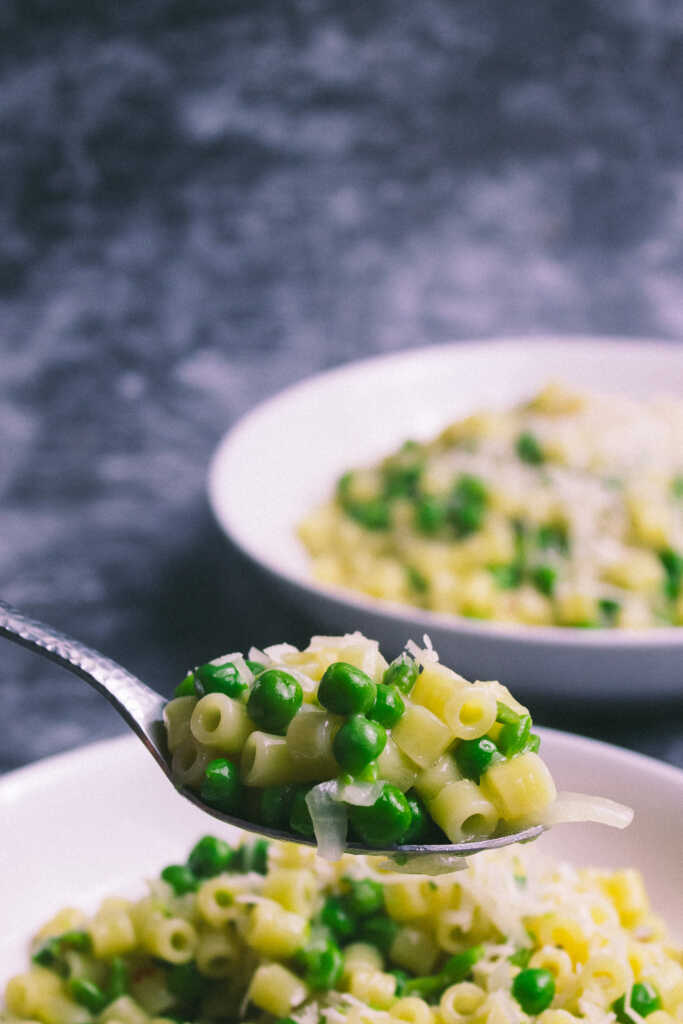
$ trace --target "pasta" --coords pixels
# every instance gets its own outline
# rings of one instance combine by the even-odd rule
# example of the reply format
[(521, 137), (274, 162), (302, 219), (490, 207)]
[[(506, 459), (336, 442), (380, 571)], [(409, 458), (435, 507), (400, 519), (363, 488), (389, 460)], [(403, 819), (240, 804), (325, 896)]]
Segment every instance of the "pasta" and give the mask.
[[(199, 791), (204, 801), (216, 809), (316, 842), (325, 858), (339, 858), (349, 835), (360, 845), (391, 851), (394, 847), (461, 843), (533, 825), (590, 817), (598, 812), (577, 795), (559, 802), (552, 777), (537, 752), (540, 743), (527, 710), (497, 681), (471, 683), (440, 662), (430, 643), (422, 650), (410, 641), (405, 652), (389, 666), (376, 643), (357, 633), (334, 637), (314, 637), (305, 651), (288, 644), (223, 657), (192, 670), (182, 682), (164, 711), (173, 773), (179, 784)], [(610, 823), (610, 804), (602, 802), (599, 820)], [(618, 810), (611, 823), (626, 824), (628, 818)]]
[[(138, 901), (107, 899), (92, 917), (64, 911), (40, 931), (31, 946), (31, 965), (7, 982), (0, 1020), (8, 1024), (150, 1024), (242, 1022), (249, 1024), (470, 1024), (639, 1024), (678, 1024), (683, 1014), (683, 953), (651, 910), (640, 875), (634, 870), (575, 869), (527, 847), (512, 847), (476, 855), (462, 871), (432, 879), (386, 871), (376, 858), (346, 855), (334, 866), (301, 848), (258, 840), (235, 846), (207, 835), (196, 844), (185, 863), (168, 865)], [(101, 943), (103, 921), (115, 920), (126, 941)], [(206, 907), (231, 908), (222, 918)], [(132, 942), (122, 921), (122, 914), (133, 930)]]
[(372, 596), (470, 617), (540, 625), (637, 628), (683, 623), (683, 402), (672, 399), (641, 401), (615, 396), (582, 395), (550, 383), (529, 401), (506, 411), (479, 412), (447, 427), (435, 439), (420, 443), (409, 441), (375, 465), (345, 472), (332, 499), (311, 513), (299, 526), (299, 535), (310, 556), (313, 574), (321, 582), (363, 591)]

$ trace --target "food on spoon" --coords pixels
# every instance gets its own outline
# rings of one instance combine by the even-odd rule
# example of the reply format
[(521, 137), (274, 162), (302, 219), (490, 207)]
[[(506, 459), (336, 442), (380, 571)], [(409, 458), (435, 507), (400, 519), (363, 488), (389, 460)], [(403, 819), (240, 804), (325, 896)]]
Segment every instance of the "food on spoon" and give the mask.
[(175, 1022), (295, 1024), (517, 1024), (536, 1020), (543, 1024), (672, 1024), (679, 1020), (683, 1006), (683, 954), (651, 908), (637, 870), (576, 869), (524, 846), (478, 854), (460, 873), (430, 879), (381, 871), (374, 858), (345, 856), (336, 866), (319, 859), (310, 848), (261, 840), (233, 845), (207, 835), (195, 845), (185, 863), (166, 866), (141, 899), (107, 898), (90, 918), (72, 907), (60, 911), (39, 931), (31, 947), (33, 964), (6, 985), (4, 1021), (46, 1024), (171, 1024)]
[(528, 711), (497, 681), (471, 683), (441, 663), (428, 641), (424, 649), (409, 641), (405, 652), (389, 665), (380, 652), (378, 643), (357, 633), (334, 637), (315, 636), (304, 651), (287, 644), (219, 658), (188, 673), (164, 711), (174, 779), (197, 792), (209, 806), (263, 827), (288, 831), (298, 837), (317, 841), (322, 856), (337, 860), (349, 838), (363, 846), (387, 850), (393, 847), (460, 843), (566, 820), (598, 820), (623, 827), (631, 818), (629, 810), (604, 799), (557, 793), (551, 774), (538, 752), (540, 743)]
[(322, 582), (352, 588), (376, 597), (475, 618), (543, 625), (634, 628), (683, 624), (683, 401), (672, 399), (641, 401), (626, 397), (578, 394), (552, 383), (527, 402), (505, 411), (483, 410), (447, 426), (435, 439), (420, 443), (410, 441), (374, 465), (349, 470), (340, 479), (334, 497), (300, 524), (299, 533), (311, 557), (314, 576)]

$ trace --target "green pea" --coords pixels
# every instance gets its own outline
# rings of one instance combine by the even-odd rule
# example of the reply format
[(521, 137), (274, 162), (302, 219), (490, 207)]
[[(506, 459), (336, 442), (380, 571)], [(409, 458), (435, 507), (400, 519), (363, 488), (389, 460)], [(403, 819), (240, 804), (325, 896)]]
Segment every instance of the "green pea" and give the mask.
[(545, 460), (544, 454), (540, 443), (534, 434), (530, 432), (524, 432), (517, 437), (516, 446), (516, 450), (518, 455), (521, 460), (531, 465), (537, 465), (542, 464)]
[(404, 694), (409, 694), (413, 687), (419, 675), (419, 667), (416, 661), (406, 654), (402, 654), (389, 665), (385, 672), (382, 680), (384, 685), (395, 685)]
[(310, 839), (314, 837), (314, 831), (311, 817), (306, 801), (306, 796), (309, 788), (300, 788), (296, 790), (292, 803), (290, 814), (289, 824), (291, 830)]
[(405, 569), (409, 584), (414, 590), (421, 594), (426, 592), (429, 588), (428, 580), (425, 576), (412, 566), (407, 566)]
[(259, 821), (263, 824), (272, 828), (285, 828), (288, 822), (295, 793), (295, 788), (289, 785), (267, 787), (260, 791), (259, 798)]
[(519, 717), (517, 722), (513, 723), (504, 724), (499, 732), (496, 743), (499, 750), (506, 757), (511, 757), (520, 752), (525, 746), (529, 737), (532, 721), (530, 715), (524, 715)]
[(368, 713), (368, 717), (381, 725), (386, 729), (391, 729), (399, 721), (405, 710), (405, 705), (397, 685), (379, 684), (374, 704)]
[(466, 979), (471, 972), (473, 967), (483, 955), (483, 948), (479, 946), (474, 946), (450, 957), (439, 972), (435, 975), (423, 976), (410, 979), (406, 982), (404, 992), (406, 996), (414, 994), (426, 998), (436, 995), (452, 984), (456, 984)]
[(325, 671), (320, 681), (317, 697), (320, 704), (333, 713), (342, 715), (363, 714), (372, 707), (376, 696), (376, 685), (366, 673), (352, 665), (342, 661), (331, 664)]
[(303, 692), (300, 684), (294, 676), (280, 669), (268, 669), (256, 677), (247, 704), (247, 711), (249, 716), (259, 729), (280, 735), (284, 735), (289, 724), (303, 702)]
[(349, 501), (344, 506), (345, 510), (349, 516), (366, 528), (372, 530), (384, 530), (389, 528), (391, 522), (390, 509), (386, 501), (382, 498), (375, 498), (362, 501)]
[(174, 689), (174, 698), (189, 696), (195, 696), (195, 676), (193, 672), (189, 672), (178, 686)]
[(180, 865), (174, 864), (164, 868), (161, 873), (161, 878), (171, 886), (175, 895), (180, 896), (196, 890), (198, 885), (197, 880), (191, 870), (185, 865)]
[(398, 788), (386, 782), (380, 795), (373, 805), (366, 807), (353, 806), (349, 808), (350, 821), (356, 831), (367, 846), (375, 848), (381, 848), (399, 843), (409, 827), (412, 815), (406, 798)]
[(386, 744), (386, 731), (380, 724), (370, 721), (362, 715), (354, 714), (342, 726), (335, 735), (333, 742), (333, 754), (343, 771), (354, 773), (358, 772), (380, 755)]
[(385, 463), (382, 470), (385, 496), (390, 498), (397, 497), (410, 497), (415, 494), (423, 468), (421, 460), (416, 461), (414, 455), (409, 459), (399, 459)]
[(552, 973), (544, 968), (529, 968), (522, 969), (515, 977), (512, 986), (512, 993), (524, 1012), (533, 1015), (537, 1015), (550, 1006), (555, 994), (555, 982)]
[(218, 758), (209, 762), (206, 768), (204, 778), (201, 784), (200, 794), (203, 801), (213, 807), (226, 813), (234, 813), (239, 807), (242, 799), (243, 791), (237, 766), (227, 759)]
[(681, 591), (681, 586), (683, 582), (683, 555), (669, 548), (660, 552), (659, 556), (666, 573), (665, 590), (666, 595), (673, 600), (676, 599)]
[(499, 588), (505, 590), (510, 589), (514, 589), (520, 586), (522, 581), (522, 573), (521, 568), (518, 564), (513, 563), (505, 565), (493, 565), (488, 567), (488, 571), (490, 572)]
[(127, 966), (123, 959), (119, 956), (113, 957), (110, 965), (107, 989), (107, 1001), (110, 1002), (127, 993), (129, 988), (129, 974)]
[(375, 914), (384, 908), (384, 890), (382, 884), (374, 880), (365, 878), (358, 880), (348, 879), (349, 891), (347, 897), (347, 904), (352, 913), (361, 918)]
[(393, 969), (387, 973), (389, 973), (395, 977), (396, 981), (396, 985), (394, 995), (399, 998), (403, 996), (405, 991), (405, 986), (409, 977), (406, 971), (399, 969)]
[(254, 676), (258, 675), (266, 669), (266, 666), (260, 662), (251, 660), (245, 659), (245, 663)]
[(69, 979), (68, 985), (69, 993), (74, 1000), (94, 1014), (100, 1013), (107, 1004), (108, 1000), (104, 992), (94, 982), (78, 977)]
[(454, 492), (469, 502), (474, 502), (483, 504), (487, 503), (489, 496), (487, 486), (481, 478), (471, 474), (462, 474), (458, 479), (455, 486)]
[(51, 969), (64, 977), (68, 972), (68, 965), (64, 957), (66, 952), (70, 950), (88, 953), (92, 948), (92, 943), (89, 934), (84, 931), (75, 929), (47, 939), (32, 956), (32, 961), (37, 964)]
[(205, 979), (198, 970), (194, 962), (188, 962), (167, 967), (166, 982), (169, 992), (184, 1006), (192, 1005), (200, 999), (205, 990)]
[(674, 477), (671, 484), (671, 489), (672, 493), (675, 498), (683, 498), (683, 475), (679, 475)]
[(621, 996), (611, 1005), (620, 1024), (634, 1024), (628, 1013), (629, 1007), (642, 1017), (645, 1017), (656, 1010), (661, 1008), (661, 999), (655, 987), (646, 981), (632, 985), (630, 996), (630, 1003), (626, 1006), (626, 994)]
[(557, 570), (549, 565), (539, 565), (532, 569), (531, 574), (531, 580), (533, 584), (539, 592), (549, 597), (553, 594), (555, 588), (557, 577)]
[(539, 547), (543, 549), (553, 548), (561, 553), (566, 554), (569, 548), (569, 541), (567, 528), (564, 524), (558, 523), (550, 523), (539, 526), (536, 535), (536, 540)]
[(243, 873), (255, 872), (266, 876), (268, 869), (268, 857), (270, 845), (268, 841), (262, 838), (248, 843), (243, 843), (238, 851), (237, 858), (237, 866)]
[(235, 665), (230, 662), (218, 665), (210, 663), (199, 666), (196, 670), (196, 680), (195, 687), (198, 697), (210, 693), (222, 693), (234, 699), (239, 699), (241, 695), (247, 691), (248, 685), (241, 677)]
[(212, 877), (230, 869), (236, 855), (234, 850), (224, 841), (212, 836), (205, 836), (196, 843), (189, 856), (187, 863), (189, 868), (197, 878), (207, 878)]
[(321, 912), (320, 920), (334, 935), (339, 940), (347, 940), (355, 934), (357, 927), (357, 919), (350, 909), (347, 901), (335, 896), (331, 896), (326, 899)]
[(321, 948), (314, 948), (304, 953), (305, 971), (304, 979), (312, 990), (325, 990), (335, 988), (343, 973), (344, 961), (343, 955), (337, 944), (330, 940)]
[(486, 511), (485, 506), (477, 502), (455, 502), (449, 508), (449, 518), (454, 527), (458, 537), (465, 537), (481, 529)]
[(609, 598), (602, 598), (598, 603), (601, 614), (609, 625), (613, 625), (615, 622), (621, 608), (621, 603), (615, 599)]
[(410, 790), (405, 795), (411, 814), (410, 824), (401, 841), (406, 845), (420, 845), (428, 842), (434, 838), (434, 825), (425, 805), (415, 790)]
[(415, 507), (415, 526), (421, 532), (428, 535), (433, 535), (439, 532), (446, 523), (447, 515), (447, 503), (442, 499), (431, 496), (424, 496), (417, 503)]
[(389, 917), (385, 915), (378, 915), (363, 920), (360, 925), (358, 937), (360, 941), (375, 945), (386, 957), (399, 930), (399, 925)]
[[(473, 740), (461, 740), (455, 751), (455, 761), (460, 771), (464, 777), (479, 783), (481, 776), (495, 763), (503, 760), (496, 744), (485, 735)], [(503, 730), (513, 728), (515, 726), (503, 726)]]

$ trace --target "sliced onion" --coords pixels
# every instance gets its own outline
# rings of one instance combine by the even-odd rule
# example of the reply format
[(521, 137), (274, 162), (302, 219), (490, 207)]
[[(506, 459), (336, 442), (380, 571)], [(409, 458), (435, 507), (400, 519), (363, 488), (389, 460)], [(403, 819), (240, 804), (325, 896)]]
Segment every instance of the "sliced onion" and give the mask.
[(339, 860), (345, 848), (347, 825), (347, 812), (345, 806), (336, 799), (338, 788), (337, 780), (330, 780), (319, 784), (310, 790), (306, 797), (306, 802), (311, 818), (318, 847), (318, 854), (324, 859), (335, 861)]
[(384, 787), (385, 783), (381, 781), (377, 782), (362, 782), (355, 781), (347, 783), (339, 783), (335, 799), (351, 805), (365, 807), (372, 806), (380, 796)]
[(432, 854), (416, 854), (408, 857), (400, 863), (391, 860), (387, 860), (380, 863), (379, 868), (384, 871), (398, 873), (433, 876), (451, 873), (463, 870), (469, 866), (467, 860), (463, 855), (444, 853), (434, 853)]
[(632, 823), (634, 813), (632, 809), (624, 805), (603, 797), (570, 792), (560, 792), (554, 802), (544, 816), (544, 825), (551, 825), (589, 821), (621, 829), (625, 828)]

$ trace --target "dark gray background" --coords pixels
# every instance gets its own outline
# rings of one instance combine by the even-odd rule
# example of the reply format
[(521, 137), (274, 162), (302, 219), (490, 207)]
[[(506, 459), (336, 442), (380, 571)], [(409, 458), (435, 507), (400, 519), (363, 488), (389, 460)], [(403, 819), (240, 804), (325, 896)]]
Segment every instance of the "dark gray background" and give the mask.
[[(676, 0), (517, 0), (395, 0), (391, 2), (160, 0), (18, 0), (0, 5), (0, 595), (106, 651), (167, 693), (188, 665), (255, 641), (304, 640), (316, 626), (288, 609), (224, 546), (207, 510), (203, 488), (207, 460), (219, 436), (249, 406), (305, 374), (361, 355), (456, 338), (543, 331), (594, 332), (673, 337), (683, 335), (683, 14)], [(61, 671), (2, 642), (0, 771), (120, 730), (120, 723), (102, 700)], [(541, 709), (544, 722), (600, 735), (683, 764), (683, 727), (679, 708), (649, 706), (626, 719), (580, 707)]]

